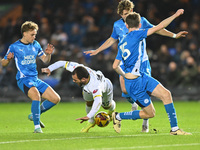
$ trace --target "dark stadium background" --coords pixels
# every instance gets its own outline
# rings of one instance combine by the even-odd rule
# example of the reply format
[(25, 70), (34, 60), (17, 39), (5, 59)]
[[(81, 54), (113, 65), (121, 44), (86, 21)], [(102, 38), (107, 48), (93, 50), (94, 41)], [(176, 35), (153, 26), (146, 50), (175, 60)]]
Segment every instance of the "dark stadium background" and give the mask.
[[(78, 62), (88, 66), (95, 70), (100, 70), (112, 81), (114, 88), (114, 100), (122, 100), (120, 88), (117, 74), (112, 70), (112, 64), (117, 52), (117, 44), (96, 56), (90, 57), (83, 54), (83, 51), (97, 48), (111, 35), (113, 23), (120, 18), (116, 10), (119, 0), (27, 0), (0, 0), (0, 59), (3, 58), (10, 44), (21, 38), (20, 27), (23, 22), (29, 20), (38, 23), (40, 29), (36, 38), (44, 49), (48, 42), (55, 46), (55, 50), (52, 56), (51, 64), (59, 60), (66, 60)], [(157, 35), (153, 35), (147, 38), (147, 49), (152, 69), (152, 76), (157, 79), (172, 92), (174, 100), (199, 100), (200, 96), (200, 45), (200, 1), (196, 0), (164, 0), (160, 1), (156, 0), (133, 0), (135, 6), (134, 11), (138, 12), (153, 24), (157, 24), (180, 8), (186, 9), (184, 15), (172, 22), (167, 29), (175, 33), (184, 30), (189, 32), (186, 38), (178, 39), (178, 40)], [(81, 99), (81, 89), (75, 85), (72, 81), (70, 73), (62, 69), (53, 72), (52, 76), (48, 78), (40, 71), (42, 67), (48, 67), (39, 60), (37, 61), (39, 77), (47, 82), (61, 95), (62, 101), (71, 101)], [(4, 68), (0, 65), (0, 102), (9, 102), (28, 101), (28, 98), (17, 88), (15, 77), (17, 71), (13, 60), (8, 67)]]

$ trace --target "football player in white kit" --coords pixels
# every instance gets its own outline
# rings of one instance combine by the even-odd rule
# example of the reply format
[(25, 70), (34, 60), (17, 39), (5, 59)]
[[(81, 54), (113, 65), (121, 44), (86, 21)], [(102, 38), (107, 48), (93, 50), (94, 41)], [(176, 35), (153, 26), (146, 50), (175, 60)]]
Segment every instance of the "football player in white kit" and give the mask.
[(72, 72), (72, 77), (73, 81), (81, 87), (82, 87), (82, 91), (83, 97), (86, 102), (86, 111), (87, 115), (83, 117), (76, 119), (77, 120), (82, 120), (81, 123), (85, 122), (83, 121), (88, 121), (87, 125), (80, 131), (83, 132), (88, 132), (90, 128), (95, 126), (94, 116), (97, 113), (101, 105), (104, 109), (108, 110), (108, 114), (111, 116), (115, 109), (116, 105), (115, 101), (113, 99), (113, 86), (111, 82), (108, 78), (105, 78), (101, 71), (97, 71), (93, 70), (92, 69), (81, 64), (75, 62), (65, 61), (58, 61), (51, 65), (47, 68), (42, 68), (42, 72), (47, 73), (48, 77), (51, 73), (51, 72), (61, 67), (63, 67), (67, 70), (71, 72)]

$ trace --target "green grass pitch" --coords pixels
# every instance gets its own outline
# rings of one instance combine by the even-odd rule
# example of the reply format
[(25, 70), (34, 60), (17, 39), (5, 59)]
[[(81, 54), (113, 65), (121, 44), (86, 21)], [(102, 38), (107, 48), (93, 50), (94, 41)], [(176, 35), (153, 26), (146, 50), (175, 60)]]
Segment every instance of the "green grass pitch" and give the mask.
[[(107, 127), (103, 128), (96, 126), (87, 133), (80, 133), (81, 128), (87, 123), (80, 124), (80, 121), (76, 121), (75, 119), (86, 115), (84, 102), (64, 103), (60, 103), (46, 113), (42, 114), (41, 119), (47, 127), (43, 129), (44, 134), (33, 134), (34, 129), (33, 122), (29, 121), (27, 116), (30, 112), (31, 107), (31, 103), (0, 103), (0, 150), (53, 150), (119, 150), (137, 149), (172, 150), (200, 150), (200, 102), (195, 101), (189, 102), (182, 102), (178, 101), (174, 102), (177, 114), (179, 127), (188, 132), (190, 132), (194, 135), (182, 136), (175, 136), (169, 135), (170, 125), (163, 104), (157, 101), (154, 104), (156, 111), (156, 116), (150, 120), (150, 133), (141, 133), (142, 120), (126, 120), (122, 121), (122, 129), (120, 135), (114, 131), (111, 121)], [(121, 112), (128, 111), (132, 108), (128, 102), (124, 101), (125, 102), (117, 102), (117, 111)], [(100, 111), (103, 111), (102, 107)]]

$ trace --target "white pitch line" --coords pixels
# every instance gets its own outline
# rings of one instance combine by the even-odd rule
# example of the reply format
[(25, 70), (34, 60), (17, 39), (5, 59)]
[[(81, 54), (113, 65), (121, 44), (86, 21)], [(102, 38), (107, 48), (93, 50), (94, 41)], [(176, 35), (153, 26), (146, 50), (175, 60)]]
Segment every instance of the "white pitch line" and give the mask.
[(26, 140), (10, 141), (0, 142), (0, 144), (8, 144), (19, 143), (34, 142), (43, 141), (47, 141), (62, 140), (68, 140), (83, 139), (92, 139), (99, 138), (97, 139), (102, 138), (113, 138), (126, 137), (130, 137), (145, 136), (160, 136), (167, 135), (172, 136), (166, 133), (167, 134), (162, 133), (164, 134), (144, 134), (130, 135), (126, 135), (110, 136), (106, 136), (90, 137), (78, 137), (62, 138), (46, 139), (42, 139), (36, 140), (38, 139), (33, 140), (35, 139), (31, 140)]
[[(130, 135), (126, 135), (110, 136), (106, 136), (90, 137), (76, 137), (62, 138), (46, 139), (41, 139), (37, 140), (37, 139), (30, 140), (26, 140), (10, 141), (0, 142), (0, 146), (2, 144), (7, 144), (22, 143), (33, 142), (50, 141), (68, 140), (85, 139), (91, 139), (108, 138), (112, 138), (129, 137), (133, 137), (150, 136), (161, 136), (166, 135), (173, 136), (168, 134), (170, 133), (164, 133), (162, 134), (142, 134)], [(104, 150), (120, 149), (127, 149), (142, 148), (146, 148), (145, 146), (139, 146), (137, 147), (129, 147), (131, 148), (127, 147), (111, 148), (95, 149), (96, 150), (102, 150), (106, 149)], [(200, 145), (200, 143), (190, 143), (193, 144)], [(174, 144), (174, 146), (178, 145), (179, 144)], [(150, 146), (156, 147), (154, 145), (149, 146), (152, 147)], [(159, 148), (159, 145), (156, 145), (157, 148), (158, 146)], [(93, 149), (87, 149), (90, 150), (95, 150)], [(164, 145), (165, 147), (169, 145)], [(149, 147), (148, 145), (147, 147), (148, 149)]]
[(200, 145), (200, 143), (189, 143), (187, 144), (176, 144), (162, 145), (154, 145), (144, 146), (140, 146), (126, 147), (120, 147), (106, 148), (99, 148), (85, 149), (86, 150), (109, 150), (124, 149), (142, 149), (151, 148), (155, 148), (170, 147), (174, 147), (187, 146), (191, 146)]

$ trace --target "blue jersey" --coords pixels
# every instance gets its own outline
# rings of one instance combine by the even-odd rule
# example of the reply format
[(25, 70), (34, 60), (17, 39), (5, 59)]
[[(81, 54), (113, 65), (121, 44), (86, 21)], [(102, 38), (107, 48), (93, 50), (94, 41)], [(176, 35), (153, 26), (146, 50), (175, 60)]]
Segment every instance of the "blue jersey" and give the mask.
[(143, 61), (145, 48), (146, 48), (145, 41), (146, 36), (147, 38), (147, 33), (148, 29), (138, 29), (140, 30), (135, 30), (129, 33), (122, 39), (118, 45), (118, 52), (117, 57), (122, 57), (122, 61), (124, 66), (124, 72), (127, 73), (131, 73), (135, 75), (140, 76), (141, 70), (141, 65)]
[(33, 77), (38, 75), (36, 63), (36, 57), (39, 56), (39, 57), (43, 55), (44, 53), (40, 45), (37, 41), (32, 42), (34, 43), (26, 44), (23, 43), (19, 40), (12, 44), (11, 44), (8, 50), (6, 55), (5, 55), (4, 59), (7, 59), (7, 55), (11, 52), (14, 53), (14, 58), (16, 66), (18, 71), (16, 77), (17, 80), (21, 79), (19, 78), (29, 77)]
[[(114, 24), (113, 28), (113, 32), (111, 36), (112, 38), (120, 40), (119, 41), (119, 43), (128, 32), (128, 28), (127, 30), (124, 20), (123, 22), (123, 19), (121, 19), (117, 21)], [(151, 73), (146, 70), (151, 70), (151, 69), (148, 57), (146, 50), (146, 41), (144, 38), (143, 45), (144, 49), (143, 56), (143, 62), (142, 66), (141, 66), (144, 71), (145, 72), (149, 74)], [(152, 28), (153, 26), (146, 18), (142, 17), (141, 18), (141, 27), (140, 29)], [(121, 56), (117, 56), (116, 59), (121, 60), (122, 60), (122, 57)], [(121, 66), (122, 70), (124, 67), (122, 64)]]
[(123, 19), (122, 18), (118, 20), (114, 23), (113, 30), (113, 31), (111, 35), (112, 38), (117, 39), (120, 41), (123, 37), (125, 35), (128, 33), (128, 30)]

